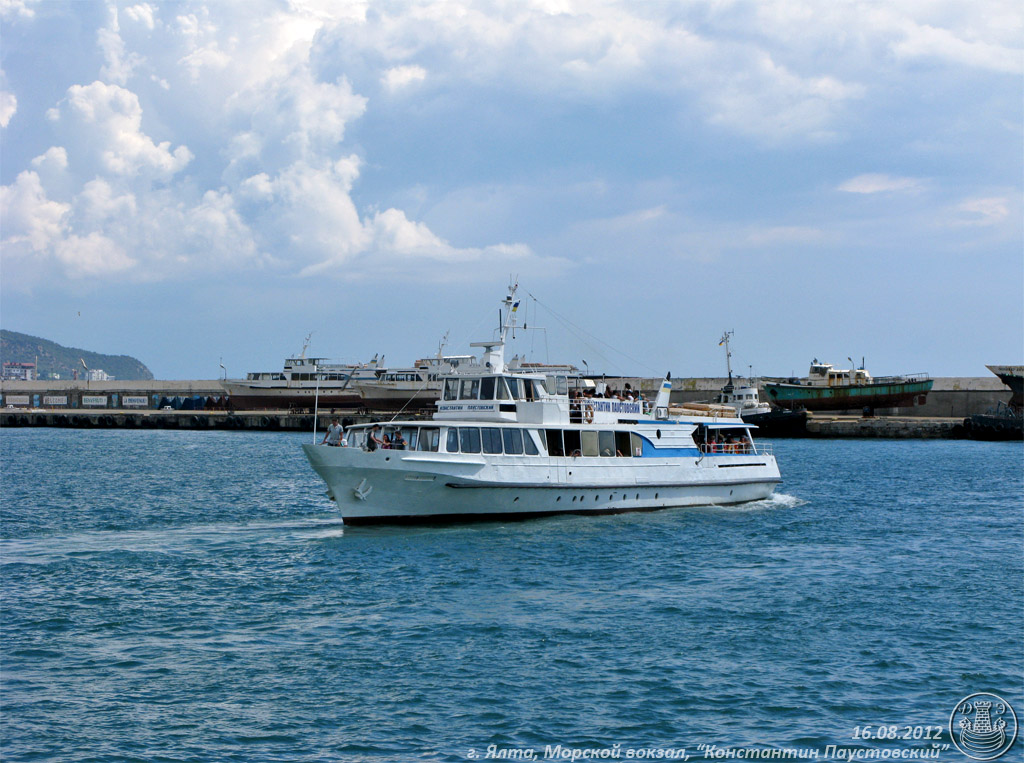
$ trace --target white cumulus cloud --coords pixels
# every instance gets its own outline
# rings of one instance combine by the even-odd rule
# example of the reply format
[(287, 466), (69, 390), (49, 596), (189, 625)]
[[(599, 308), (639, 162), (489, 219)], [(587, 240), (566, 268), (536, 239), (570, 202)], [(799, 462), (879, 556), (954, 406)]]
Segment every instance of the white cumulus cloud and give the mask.
[(3, 221), (3, 240), (5, 247), (27, 244), (33, 251), (42, 252), (61, 238), (65, 229), (65, 218), (70, 208), (68, 204), (49, 199), (36, 172), (25, 171), (20, 173), (12, 185), (0, 187), (0, 217)]
[(178, 172), (192, 160), (193, 156), (187, 147), (179, 146), (171, 151), (170, 141), (156, 143), (142, 131), (142, 109), (137, 96), (132, 92), (119, 86), (96, 81), (87, 86), (75, 85), (69, 88), (66, 97), (60, 106), (50, 111), (50, 118), (58, 121), (67, 118), (73, 122), (76, 130), (85, 137), (106, 171), (120, 175), (151, 174), (160, 177), (168, 177)]
[(865, 173), (849, 179), (840, 184), (836, 189), (845, 192), (864, 194), (869, 194), (915, 190), (921, 186), (922, 181), (916, 178), (893, 176), (881, 173)]
[(394, 92), (413, 83), (425, 80), (427, 73), (425, 69), (419, 66), (413, 65), (406, 65), (389, 68), (385, 71), (381, 81), (387, 90)]
[(957, 216), (955, 222), (960, 225), (981, 226), (995, 225), (1007, 218), (1010, 213), (1010, 200), (1005, 197), (990, 197), (966, 200), (956, 207)]

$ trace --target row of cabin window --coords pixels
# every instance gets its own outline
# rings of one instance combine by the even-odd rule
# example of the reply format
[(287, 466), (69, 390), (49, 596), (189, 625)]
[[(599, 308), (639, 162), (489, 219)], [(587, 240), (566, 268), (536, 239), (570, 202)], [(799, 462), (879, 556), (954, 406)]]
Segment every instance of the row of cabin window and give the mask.
[[(446, 378), (443, 392), (443, 401), (459, 400), (520, 400), (533, 401), (541, 398), (543, 386), (539, 380), (497, 376), (499, 377), (481, 377), (462, 379)], [(566, 377), (559, 377), (563, 382)]]
[(528, 430), (512, 428), (482, 427), (450, 427), (447, 431), (447, 451), (453, 453), (471, 453), (524, 455), (539, 455), (539, 451), (536, 443)]
[[(406, 442), (405, 450), (416, 450), (434, 452), (439, 451), (440, 429), (436, 427), (385, 427), (380, 435), (382, 439), (385, 434), (389, 440), (393, 440), (400, 430)], [(367, 440), (368, 428), (351, 429), (348, 435), (349, 445), (355, 447), (364, 447)]]
[(642, 456), (643, 439), (635, 433), (619, 431), (595, 431), (571, 429), (567, 430), (547, 429), (545, 433), (546, 443), (549, 455), (554, 456), (621, 457)]
[[(342, 373), (319, 373), (319, 379), (323, 381), (342, 381), (348, 378), (350, 374)], [(310, 373), (293, 373), (290, 378), (294, 381), (312, 381), (317, 380), (318, 374)]]

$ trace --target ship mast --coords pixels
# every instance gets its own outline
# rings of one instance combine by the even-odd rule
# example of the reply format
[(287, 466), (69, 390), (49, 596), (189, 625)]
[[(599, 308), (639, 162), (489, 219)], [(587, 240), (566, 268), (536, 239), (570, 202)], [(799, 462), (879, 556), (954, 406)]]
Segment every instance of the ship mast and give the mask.
[(471, 343), (471, 347), (484, 347), (482, 362), (493, 373), (505, 373), (504, 348), (508, 332), (515, 326), (515, 315), (520, 301), (514, 298), (519, 285), (515, 283), (510, 286), (508, 294), (503, 301), (504, 313), (499, 309), (500, 336), (497, 341)]
[(725, 390), (732, 391), (733, 387), (731, 371), (731, 352), (729, 348), (729, 341), (734, 332), (735, 331), (725, 331), (722, 338), (719, 343), (719, 346), (725, 345), (728, 379)]

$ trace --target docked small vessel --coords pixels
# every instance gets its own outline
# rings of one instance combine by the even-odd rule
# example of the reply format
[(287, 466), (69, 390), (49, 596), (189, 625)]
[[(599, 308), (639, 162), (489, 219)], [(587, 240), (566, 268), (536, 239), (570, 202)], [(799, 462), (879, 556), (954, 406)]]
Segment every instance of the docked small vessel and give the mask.
[(399, 420), (350, 427), (345, 448), (307, 444), (303, 450), (348, 524), (426, 522), (533, 517), (564, 513), (595, 514), (653, 510), (670, 507), (737, 503), (767, 498), (781, 478), (772, 450), (753, 444), (751, 426), (728, 410), (727, 415), (694, 416), (668, 410), (671, 381), (667, 377), (653, 405), (627, 398), (596, 397), (591, 386), (574, 387), (569, 374), (509, 369), (504, 360), (505, 338), (515, 319), (515, 285), (503, 302), (504, 314), (499, 339), (483, 343), (482, 372), (443, 374), (442, 393), (431, 420)]
[(759, 428), (759, 436), (768, 437), (800, 436), (806, 433), (806, 423), (807, 413), (805, 409), (799, 408), (793, 410), (775, 407), (761, 400), (758, 388), (755, 382), (735, 384), (731, 370), (731, 355), (729, 344), (733, 331), (725, 331), (719, 345), (725, 347), (728, 377), (727, 382), (713, 401), (716, 404), (730, 407), (747, 423), (754, 425)]
[(307, 336), (299, 356), (286, 358), (281, 372), (250, 372), (245, 379), (226, 379), (221, 383), (227, 394), (227, 406), (234, 410), (304, 410), (313, 411), (317, 401), (323, 408), (356, 408), (363, 405), (356, 386), (361, 381), (376, 379), (383, 369), (376, 356), (370, 362), (363, 364), (350, 364), (335, 362), (324, 358), (306, 357), (310, 337)]
[(984, 413), (974, 414), (965, 419), (963, 425), (969, 438), (977, 440), (1024, 440), (1024, 366), (1016, 365), (988, 365), (987, 368), (1009, 387), (1012, 393), (1009, 401), (1001, 402), (994, 408), (990, 409)]
[(808, 410), (854, 410), (910, 406), (923, 403), (933, 384), (927, 373), (918, 373), (904, 376), (872, 377), (863, 367), (846, 370), (837, 369), (814, 358), (807, 377), (799, 379), (764, 381), (763, 385), (771, 403), (783, 408), (792, 409), (804, 408)]
[(380, 369), (375, 377), (358, 379), (352, 387), (360, 399), (363, 408), (377, 411), (400, 410), (419, 410), (432, 407), (440, 395), (442, 374), (464, 371), (481, 370), (477, 357), (473, 355), (443, 355), (440, 350), (436, 357), (417, 360), (412, 367)]

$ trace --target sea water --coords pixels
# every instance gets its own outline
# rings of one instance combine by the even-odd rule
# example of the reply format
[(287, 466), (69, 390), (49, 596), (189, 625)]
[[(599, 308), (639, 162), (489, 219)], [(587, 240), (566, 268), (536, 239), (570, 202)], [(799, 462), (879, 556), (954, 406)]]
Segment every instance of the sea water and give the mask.
[[(699, 760), (780, 748), (816, 755), (930, 753), (942, 760), (968, 760), (949, 745), (948, 721), (959, 700), (975, 692), (994, 692), (1024, 715), (1022, 632), (1024, 628), (1024, 451), (1019, 443), (794, 439), (774, 443), (784, 481), (772, 499), (741, 506), (429, 527), (346, 528), (299, 449), (310, 435), (275, 433), (15, 429), (2, 431), (0, 750), (4, 761), (213, 761), (549, 759), (676, 757)], [(1005, 759), (1020, 759), (1021, 740)]]

